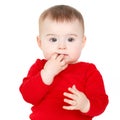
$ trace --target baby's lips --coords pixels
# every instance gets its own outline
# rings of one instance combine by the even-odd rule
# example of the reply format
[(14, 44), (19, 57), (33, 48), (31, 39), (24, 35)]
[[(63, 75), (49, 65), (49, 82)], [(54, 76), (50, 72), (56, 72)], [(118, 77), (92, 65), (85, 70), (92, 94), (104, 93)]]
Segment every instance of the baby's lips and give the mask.
[(67, 56), (67, 54), (63, 53), (58, 53), (58, 56), (61, 55)]

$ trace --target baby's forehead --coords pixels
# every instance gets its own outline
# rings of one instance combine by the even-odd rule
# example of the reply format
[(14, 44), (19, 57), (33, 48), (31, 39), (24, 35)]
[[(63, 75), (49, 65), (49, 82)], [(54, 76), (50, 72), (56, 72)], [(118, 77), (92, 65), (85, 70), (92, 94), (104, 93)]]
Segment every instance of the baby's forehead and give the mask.
[(67, 23), (72, 22), (73, 22), (77, 20), (82, 24), (82, 20), (81, 22), (78, 18), (74, 17), (73, 18), (61, 17), (54, 17), (50, 15), (47, 16), (43, 18), (42, 19), (41, 17), (39, 22), (44, 22), (46, 20), (50, 20), (54, 22), (60, 23), (69, 22)]
[[(52, 19), (52, 18), (48, 16), (48, 18), (47, 16), (44, 20), (40, 21), (40, 24), (41, 26), (45, 24), (45, 23), (49, 23), (54, 24), (52, 23), (59, 25), (61, 25), (65, 24), (63, 25), (70, 24), (68, 25), (74, 24), (75, 26), (76, 22), (79, 26), (83, 27), (84, 30), (84, 27), (81, 21), (77, 20), (79, 19), (67, 20), (68, 19), (60, 20)], [(54, 26), (53, 25), (53, 27), (54, 27)]]
[[(50, 16), (46, 16), (45, 18), (40, 20), (39, 23), (40, 26), (38, 27), (40, 28), (46, 23), (51, 23), (49, 24), (54, 23), (57, 25), (65, 25), (67, 24), (72, 25), (70, 24), (75, 25), (76, 25), (77, 22), (77, 24), (80, 28), (80, 30), (81, 28), (84, 33), (84, 26), (83, 22), (76, 18), (70, 20), (63, 18), (65, 19), (55, 19)], [(54, 27), (54, 26), (53, 25), (53, 27)]]
[(78, 26), (77, 27), (79, 26), (80, 29), (83, 29), (83, 26), (81, 22), (77, 19), (76, 19), (69, 21), (66, 20), (62, 21), (58, 21), (54, 19), (51, 19), (50, 17), (46, 17), (48, 18), (44, 19), (44, 21), (41, 21), (40, 26), (40, 27), (45, 26), (53, 27), (60, 26), (58, 27), (62, 26), (61, 27), (67, 26), (66, 27), (70, 28), (74, 26)]
[(73, 21), (59, 21), (53, 20), (50, 18), (48, 18), (44, 20), (41, 24), (40, 29), (40, 33), (43, 33), (45, 36), (47, 33), (47, 36), (65, 36), (63, 37), (72, 36), (76, 36), (74, 37), (78, 36), (79, 33), (80, 35), (83, 34), (83, 29), (82, 24), (79, 24), (81, 23), (77, 20)]

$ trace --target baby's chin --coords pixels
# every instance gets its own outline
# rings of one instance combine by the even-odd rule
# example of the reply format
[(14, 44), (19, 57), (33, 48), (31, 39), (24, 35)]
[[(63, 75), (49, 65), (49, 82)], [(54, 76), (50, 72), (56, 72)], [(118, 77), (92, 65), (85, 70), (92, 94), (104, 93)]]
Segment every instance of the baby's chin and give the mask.
[(74, 64), (78, 62), (78, 61), (69, 60), (65, 59), (66, 64)]

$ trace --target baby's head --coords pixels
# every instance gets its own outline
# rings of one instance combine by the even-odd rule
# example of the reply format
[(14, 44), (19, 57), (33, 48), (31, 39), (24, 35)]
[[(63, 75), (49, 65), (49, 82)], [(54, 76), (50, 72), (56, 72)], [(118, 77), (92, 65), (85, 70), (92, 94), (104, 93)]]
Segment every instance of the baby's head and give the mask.
[(72, 7), (65, 5), (57, 5), (50, 8), (49, 8), (42, 13), (39, 19), (39, 35), (37, 38), (38, 44), (41, 49), (42, 49), (44, 56), (47, 60), (49, 60), (53, 54), (59, 54), (57, 55), (63, 54), (66, 62), (71, 63), (75, 63), (78, 59), (79, 58), (83, 47), (86, 39), (84, 35), (84, 21), (82, 16), (81, 13)]
[(51, 7), (46, 10), (40, 15), (39, 22), (39, 32), (40, 32), (42, 24), (42, 22), (46, 19), (50, 19), (56, 22), (72, 22), (76, 20), (78, 20), (80, 23), (83, 30), (83, 34), (84, 32), (84, 22), (82, 14), (77, 10), (74, 8), (70, 6), (64, 5), (57, 5), (52, 7)]

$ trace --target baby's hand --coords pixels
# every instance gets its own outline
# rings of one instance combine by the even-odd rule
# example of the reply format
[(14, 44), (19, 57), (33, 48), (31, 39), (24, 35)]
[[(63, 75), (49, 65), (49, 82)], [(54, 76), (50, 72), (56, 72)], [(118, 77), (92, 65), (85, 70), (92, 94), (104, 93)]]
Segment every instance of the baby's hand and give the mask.
[(55, 54), (51, 56), (51, 57), (46, 63), (43, 70), (41, 72), (42, 77), (43, 81), (47, 84), (51, 84), (53, 81), (54, 77), (62, 71), (68, 66), (64, 60), (64, 55), (59, 55), (55, 53)]
[(84, 93), (79, 91), (79, 89), (78, 91), (75, 85), (74, 85), (70, 88), (68, 88), (68, 91), (71, 93), (65, 92), (62, 94), (66, 97), (68, 97), (64, 99), (64, 102), (70, 105), (68, 106), (63, 106), (63, 109), (70, 110), (79, 110), (84, 113), (88, 112), (90, 107), (90, 103), (88, 99)]
[(44, 69), (45, 71), (53, 76), (55, 76), (67, 67), (67, 65), (64, 60), (64, 55), (59, 55), (55, 53), (55, 54), (51, 56), (51, 59), (47, 61), (44, 67)]

